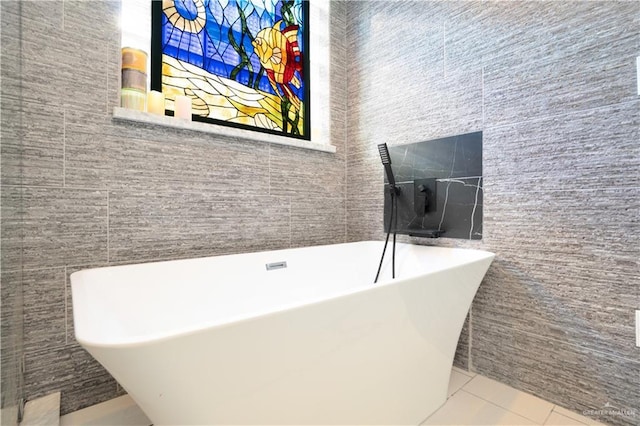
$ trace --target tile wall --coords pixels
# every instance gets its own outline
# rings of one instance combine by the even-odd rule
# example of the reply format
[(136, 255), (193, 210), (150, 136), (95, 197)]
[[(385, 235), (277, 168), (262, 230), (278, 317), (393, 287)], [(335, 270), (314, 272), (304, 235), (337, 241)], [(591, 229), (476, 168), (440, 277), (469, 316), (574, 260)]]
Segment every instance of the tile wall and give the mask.
[[(0, 180), (0, 245), (2, 252), (0, 263), (0, 370), (1, 384), (0, 423), (4, 425), (15, 425), (17, 421), (19, 402), (23, 395), (23, 386), (21, 370), (21, 362), (23, 350), (23, 306), (21, 244), (21, 235), (20, 226), (6, 217), (20, 213), (22, 204), (21, 192), (13, 192), (13, 196), (5, 197), (7, 185), (21, 185), (22, 165), (20, 159), (22, 153), (20, 124), (22, 119), (21, 88), (19, 83), (21, 67), (20, 48), (21, 25), (20, 20), (11, 19), (19, 13), (21, 5), (16, 1), (1, 1), (0, 6), (0, 172), (3, 176)], [(4, 179), (8, 172), (14, 178), (10, 181)], [(9, 249), (6, 243), (12, 241)]]
[(492, 250), (497, 256), (477, 295), (457, 351), (457, 364), (565, 407), (612, 424), (631, 425), (640, 423), (640, 348), (635, 347), (633, 314), (640, 306), (640, 102), (636, 86), (636, 58), (640, 53), (640, 2), (529, 1), (407, 2), (358, 1), (347, 4), (348, 86), (347, 222), (348, 240), (382, 239), (382, 190), (369, 182), (384, 180), (376, 147), (377, 143), (401, 144), (476, 131), (483, 131), (484, 216), (482, 241), (412, 240), (417, 243), (464, 246)]
[[(2, 158), (2, 291), (12, 288), (24, 293), (25, 393), (31, 399), (61, 389), (63, 414), (122, 394), (115, 381), (74, 342), (68, 275), (85, 267), (367, 239), (382, 239), (382, 191), (383, 172), (375, 145), (406, 143), (483, 130), (484, 214), (483, 241), (438, 240), (437, 244), (486, 248), (498, 256), (478, 294), (458, 348), (458, 364), (578, 412), (596, 412), (612, 405), (628, 413), (640, 406), (640, 356), (633, 342), (633, 310), (640, 307), (639, 232), (640, 101), (636, 91), (635, 58), (640, 53), (640, 2), (473, 2), (331, 2), (331, 140), (338, 150), (336, 155), (152, 127), (113, 124), (109, 112), (118, 104), (119, 44), (119, 2), (46, 1), (24, 1), (15, 9), (0, 1), (2, 24), (19, 23), (22, 28), (18, 61), (7, 61), (3, 37), (2, 91), (22, 90), (22, 101), (10, 107), (3, 95)], [(637, 424), (639, 415), (608, 413), (600, 418), (612, 424)], [(7, 131), (23, 136), (16, 150), (5, 144)], [(9, 274), (19, 274), (16, 286), (6, 287)], [(17, 112), (18, 120), (6, 120), (8, 110)]]
[(69, 275), (77, 270), (89, 267), (343, 242), (346, 238), (346, 85), (345, 4), (334, 2), (331, 9), (331, 31), (326, 42), (331, 44), (331, 143), (337, 147), (336, 155), (238, 139), (222, 138), (188, 131), (111, 122), (111, 110), (119, 104), (120, 34), (118, 26), (120, 1), (22, 1), (21, 10), (6, 15), (3, 1), (3, 31), (5, 18), (22, 24), (21, 69), (16, 81), (23, 89), (24, 149), (16, 160), (23, 169), (2, 166), (3, 204), (21, 198), (23, 208), (3, 210), (3, 223), (12, 223), (14, 233), (2, 234), (3, 262), (23, 265), (24, 314), (25, 392), (29, 399), (62, 390), (61, 410), (63, 414), (121, 395), (124, 390), (74, 341)]

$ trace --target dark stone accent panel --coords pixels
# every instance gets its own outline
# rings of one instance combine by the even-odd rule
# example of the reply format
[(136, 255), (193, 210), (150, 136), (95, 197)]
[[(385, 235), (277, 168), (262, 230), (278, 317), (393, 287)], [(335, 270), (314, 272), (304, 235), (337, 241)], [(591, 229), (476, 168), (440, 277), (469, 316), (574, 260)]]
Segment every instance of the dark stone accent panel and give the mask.
[[(396, 182), (411, 181), (418, 179), (434, 178), (443, 179), (476, 176), (482, 176), (482, 132), (475, 132), (409, 144), (389, 147), (389, 153)], [(385, 175), (385, 183), (388, 182)]]
[[(401, 190), (397, 198), (397, 210), (392, 229), (399, 233), (418, 236), (433, 230), (444, 231), (442, 236), (447, 238), (482, 239), (482, 231), (483, 194), (482, 185), (482, 132), (472, 133), (411, 144), (389, 147), (391, 165), (396, 181)], [(391, 197), (389, 191), (385, 189), (384, 229), (388, 230), (391, 211)], [(422, 193), (417, 189), (423, 186), (429, 187), (426, 205)], [(385, 184), (389, 181), (385, 174)]]
[[(397, 225), (392, 225), (392, 229), (402, 234), (407, 234), (418, 237), (433, 230), (445, 231), (441, 236), (447, 238), (482, 239), (482, 206), (483, 202), (482, 189), (482, 178), (457, 178), (453, 179), (442, 179), (437, 182), (437, 194), (435, 202), (435, 210), (426, 213), (422, 216), (416, 213), (414, 199), (415, 183), (400, 184), (401, 191), (397, 203)], [(384, 227), (386, 232), (388, 228), (391, 205), (389, 193), (385, 197)]]

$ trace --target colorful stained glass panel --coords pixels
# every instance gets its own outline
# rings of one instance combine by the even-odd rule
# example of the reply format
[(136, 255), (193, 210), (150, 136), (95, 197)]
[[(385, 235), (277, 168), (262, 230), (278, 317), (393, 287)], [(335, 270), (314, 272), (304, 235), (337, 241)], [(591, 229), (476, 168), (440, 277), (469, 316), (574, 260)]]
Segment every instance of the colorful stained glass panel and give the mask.
[(153, 2), (151, 89), (160, 90), (167, 96), (167, 114), (173, 114), (175, 96), (182, 95), (192, 98), (193, 119), (310, 140), (309, 111), (308, 51), (308, 3), (302, 0), (164, 0)]

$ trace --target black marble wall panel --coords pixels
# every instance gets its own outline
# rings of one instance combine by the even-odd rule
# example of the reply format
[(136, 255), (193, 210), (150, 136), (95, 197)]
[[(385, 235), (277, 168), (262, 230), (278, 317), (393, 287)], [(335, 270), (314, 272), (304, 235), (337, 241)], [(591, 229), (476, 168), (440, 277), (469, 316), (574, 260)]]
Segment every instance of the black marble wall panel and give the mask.
[[(7, 21), (23, 26), (23, 32), (12, 39), (19, 62), (6, 60), (5, 38), (2, 47), (2, 91), (17, 90), (13, 95), (17, 102), (2, 108), (2, 187), (3, 226), (2, 265), (24, 263), (24, 278), (3, 272), (3, 302), (10, 289), (4, 287), (10, 278), (25, 282), (25, 393), (29, 400), (54, 391), (62, 391), (62, 414), (107, 400), (124, 393), (120, 386), (74, 341), (68, 274), (87, 267), (345, 242), (346, 230), (346, 3), (331, 2), (329, 64), (331, 108), (330, 138), (338, 152), (330, 154), (232, 138), (143, 125), (113, 124), (110, 112), (119, 105), (120, 45), (120, 1), (64, 1), (2, 2), (2, 35)], [(4, 133), (24, 137), (24, 147), (13, 139), (4, 139)], [(9, 112), (25, 120), (8, 120)], [(10, 3), (21, 6), (5, 13)]]
[(458, 135), (398, 146), (394, 146), (389, 149), (393, 170), (397, 181), (401, 182), (427, 178), (445, 179), (452, 178), (465, 178), (482, 176), (482, 132), (471, 133)]
[[(404, 2), (391, 5), (373, 0), (348, 3), (347, 38), (350, 58), (348, 87), (347, 230), (349, 240), (382, 238), (383, 193), (370, 182), (381, 182), (383, 173), (375, 146), (383, 141), (392, 146), (476, 131), (483, 131), (483, 240), (403, 239), (414, 243), (479, 248), (495, 252), (497, 256), (480, 288), (455, 357), (457, 364), (609, 424), (638, 425), (640, 352), (634, 343), (634, 311), (640, 307), (639, 181), (640, 171), (640, 104), (636, 84), (636, 58), (640, 49), (640, 2), (525, 1)], [(605, 404), (636, 412), (635, 417), (602, 412)]]
[[(401, 190), (397, 197), (392, 228), (394, 232), (416, 236), (434, 231), (442, 232), (442, 236), (449, 238), (482, 239), (482, 132), (465, 134), (388, 148), (396, 183)], [(388, 231), (392, 205), (390, 192), (385, 189), (384, 229)], [(424, 179), (435, 179), (435, 193), (431, 187), (426, 195), (430, 199), (426, 202), (417, 190), (420, 185), (429, 185)], [(384, 184), (388, 183), (386, 174)]]

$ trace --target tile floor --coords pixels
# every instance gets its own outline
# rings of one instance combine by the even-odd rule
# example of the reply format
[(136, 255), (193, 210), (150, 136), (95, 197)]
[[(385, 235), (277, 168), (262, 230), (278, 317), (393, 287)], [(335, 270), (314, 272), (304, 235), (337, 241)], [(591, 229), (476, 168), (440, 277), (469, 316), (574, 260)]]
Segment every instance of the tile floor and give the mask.
[(438, 410), (421, 424), (426, 425), (554, 425), (558, 426), (567, 425), (603, 425), (593, 420), (541, 399), (480, 375), (464, 371), (454, 367), (452, 371), (449, 387), (447, 402)]
[[(454, 367), (452, 371), (449, 385), (448, 400), (442, 407), (421, 424), (426, 425), (508, 425), (512, 426), (521, 425), (597, 425), (602, 426), (602, 424), (531, 395), (517, 390), (483, 376), (467, 372)], [(150, 422), (129, 396), (126, 395), (61, 417), (61, 426), (100, 426), (104, 425), (137, 426), (148, 426)]]

